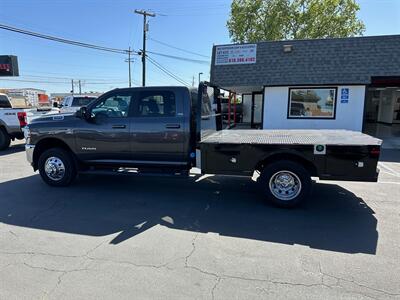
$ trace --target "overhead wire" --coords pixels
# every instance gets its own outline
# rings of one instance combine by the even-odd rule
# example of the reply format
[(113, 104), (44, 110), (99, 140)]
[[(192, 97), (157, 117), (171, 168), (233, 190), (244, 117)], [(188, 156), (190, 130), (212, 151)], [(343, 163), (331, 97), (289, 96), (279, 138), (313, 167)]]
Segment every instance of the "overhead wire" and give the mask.
[(209, 60), (209, 56), (208, 56), (201, 54), (188, 50), (174, 46), (169, 44), (155, 39), (150, 37), (148, 37), (148, 39), (159, 44), (169, 47), (173, 49), (175, 49), (184, 52), (194, 55), (196, 55), (201, 57), (208, 58)]
[[(49, 40), (61, 43), (97, 50), (121, 54), (128, 54), (130, 50), (101, 46), (58, 37), (48, 35), (26, 30), (10, 26), (4, 24), (0, 24), (0, 29), (1, 29), (18, 33), (43, 39)], [(186, 86), (190, 86), (190, 84), (181, 78), (177, 76), (172, 72), (147, 55), (146, 56), (150, 62), (161, 71), (177, 81), (185, 85)], [(146, 52), (156, 55), (178, 60), (202, 64), (209, 64), (209, 62), (204, 60), (194, 59), (165, 54), (157, 52), (147, 51)], [(50, 83), (65, 84), (68, 82), (44, 81), (37, 80), (9, 79), (4, 79), (2, 80), (12, 81), (44, 83)], [(182, 51), (191, 52), (181, 48), (175, 47), (171, 45), (164, 43), (166, 45), (173, 47)], [(89, 84), (109, 84), (109, 82), (99, 83), (86, 83)], [(137, 51), (131, 50), (131, 53), (139, 54)], [(190, 54), (203, 55), (194, 52)], [(162, 43), (164, 42), (156, 41)], [(155, 41), (157, 40), (151, 39)], [(55, 77), (52, 79), (56, 79)]]
[[(2, 24), (0, 24), (0, 29), (1, 29), (18, 33), (35, 37), (43, 39), (51, 40), (57, 42), (88, 48), (103, 51), (116, 53), (123, 54), (128, 54), (129, 50), (100, 46), (92, 44), (66, 39), (39, 33), (22, 29)], [(131, 51), (134, 52), (136, 51)]]
[[(0, 81), (4, 80), (5, 81), (23, 82), (36, 83), (40, 83), (59, 84), (71, 84), (71, 82), (69, 81), (58, 81), (38, 80), (20, 79), (11, 79), (7, 78), (5, 79), (1, 78)], [(90, 82), (84, 81), (84, 84), (112, 84), (125, 83), (125, 81), (111, 82)]]
[(209, 62), (204, 60), (192, 59), (184, 57), (177, 56), (166, 54), (161, 53), (157, 52), (151, 51), (146, 50), (147, 53), (151, 53), (152, 54), (169, 58), (177, 60), (179, 60), (194, 63), (208, 65), (209, 63)]
[(174, 74), (166, 68), (160, 64), (152, 58), (147, 55), (147, 58), (149, 62), (166, 74), (180, 83), (186, 86), (190, 86), (190, 84), (183, 79)]

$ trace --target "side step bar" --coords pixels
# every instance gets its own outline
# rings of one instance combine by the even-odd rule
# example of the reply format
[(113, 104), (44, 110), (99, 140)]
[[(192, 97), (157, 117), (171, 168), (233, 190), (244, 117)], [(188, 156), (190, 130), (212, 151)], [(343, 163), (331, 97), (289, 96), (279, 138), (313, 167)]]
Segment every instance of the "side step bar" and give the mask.
[(138, 176), (173, 177), (189, 177), (189, 170), (172, 170), (156, 171), (149, 169), (145, 170), (136, 168), (121, 168), (115, 169), (97, 169), (93, 168), (85, 171), (80, 171), (79, 174), (83, 174), (104, 175), (123, 175)]

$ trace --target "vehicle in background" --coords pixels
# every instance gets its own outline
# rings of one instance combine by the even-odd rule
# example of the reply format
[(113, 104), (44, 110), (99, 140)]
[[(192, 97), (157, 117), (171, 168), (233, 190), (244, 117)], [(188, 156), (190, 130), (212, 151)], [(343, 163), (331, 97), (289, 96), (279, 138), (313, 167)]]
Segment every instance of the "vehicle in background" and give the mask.
[(382, 141), (359, 132), (343, 130), (239, 130), (225, 129), (221, 113), (221, 102), (219, 88), (201, 83), (198, 90), (185, 87), (151, 87), (116, 89), (104, 94), (87, 106), (82, 107), (76, 114), (49, 116), (34, 120), (25, 130), (27, 159), (35, 171), (39, 170), (42, 179), (48, 184), (54, 186), (68, 186), (79, 172), (107, 172), (119, 174), (187, 176), (192, 167), (200, 168), (202, 174), (214, 174), (251, 177), (259, 173), (258, 182), (264, 196), (278, 206), (292, 207), (307, 199), (312, 184), (311, 177), (317, 177), (321, 180), (344, 180), (376, 182), (378, 177), (377, 165)]
[(0, 150), (4, 150), (8, 148), (12, 140), (18, 139), (21, 140), (25, 137), (24, 136), (22, 129), (29, 123), (36, 118), (49, 114), (58, 114), (59, 110), (51, 107), (45, 108), (44, 107), (38, 108), (25, 107), (19, 103), (19, 104), (14, 105), (13, 101), (5, 94), (0, 94)]
[(60, 106), (60, 113), (74, 113), (80, 109), (80, 107), (89, 105), (93, 100), (97, 99), (98, 98), (94, 96), (82, 95), (72, 95), (64, 98)]

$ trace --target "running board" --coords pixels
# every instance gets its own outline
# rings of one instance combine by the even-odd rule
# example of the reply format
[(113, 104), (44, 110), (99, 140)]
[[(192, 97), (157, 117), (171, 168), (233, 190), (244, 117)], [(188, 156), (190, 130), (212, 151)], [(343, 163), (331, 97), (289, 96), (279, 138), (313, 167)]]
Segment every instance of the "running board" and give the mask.
[(92, 169), (78, 172), (82, 174), (105, 175), (119, 175), (142, 176), (165, 177), (189, 177), (189, 170), (169, 170), (161, 171), (147, 170), (143, 170), (136, 168), (121, 168), (116, 169)]

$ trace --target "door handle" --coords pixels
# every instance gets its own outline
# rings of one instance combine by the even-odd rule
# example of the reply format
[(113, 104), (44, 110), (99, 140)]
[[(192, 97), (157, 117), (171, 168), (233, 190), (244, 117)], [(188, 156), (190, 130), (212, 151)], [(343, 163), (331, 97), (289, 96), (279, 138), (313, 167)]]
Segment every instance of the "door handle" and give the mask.
[(126, 125), (112, 125), (112, 128), (115, 129), (122, 129), (126, 128)]
[(168, 129), (179, 129), (181, 127), (180, 124), (166, 124), (165, 128), (166, 127)]

